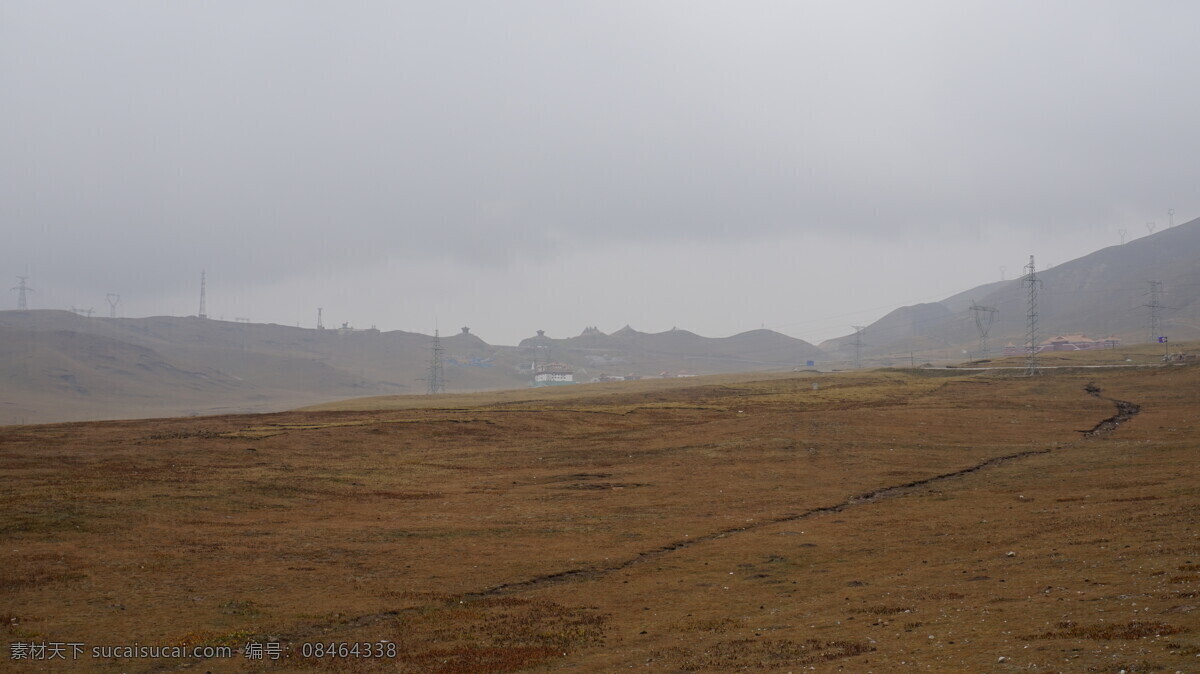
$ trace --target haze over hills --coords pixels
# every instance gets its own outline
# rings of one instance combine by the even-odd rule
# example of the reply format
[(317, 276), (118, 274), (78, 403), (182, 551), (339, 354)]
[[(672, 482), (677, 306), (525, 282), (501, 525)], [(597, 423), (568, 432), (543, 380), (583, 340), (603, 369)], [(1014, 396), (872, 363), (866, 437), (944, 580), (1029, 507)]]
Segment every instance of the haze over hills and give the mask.
[[(0, 311), (0, 423), (16, 423), (277, 410), (338, 399), (379, 395), (424, 393), (433, 339), (429, 335), (400, 331), (338, 329), (318, 330), (185, 317), (87, 318), (68, 311)], [(853, 335), (828, 341), (819, 346), (769, 330), (754, 330), (723, 338), (709, 338), (681, 329), (646, 334), (627, 326), (608, 335), (591, 326), (575, 337), (555, 338), (541, 333), (512, 346), (491, 345), (467, 329), (442, 339), (447, 391), (477, 391), (527, 387), (536, 364), (555, 362), (570, 366), (579, 382), (604, 377), (668, 376), (804, 368), (810, 360), (823, 370), (848, 367), (854, 354)], [(1043, 284), (1039, 296), (1040, 336), (1084, 333), (1094, 337), (1116, 336), (1128, 344), (1148, 340), (1148, 281), (1163, 281), (1163, 330), (1175, 341), (1200, 338), (1200, 219), (1038, 272)], [(962, 360), (965, 354), (977, 355), (978, 333), (969, 308), (973, 302), (998, 309), (990, 335), (991, 355), (999, 354), (1006, 342), (1024, 342), (1027, 294), (1019, 278), (980, 286), (937, 302), (900, 307), (865, 328), (864, 366)]]
[[(1037, 272), (1042, 284), (1038, 292), (1039, 334), (1041, 341), (1060, 334), (1085, 334), (1094, 338), (1113, 336), (1130, 343), (1149, 341), (1150, 281), (1162, 281), (1162, 330), (1175, 342), (1200, 337), (1200, 218), (1195, 220)], [(1020, 278), (982, 285), (939, 301), (898, 308), (864, 328), (862, 354), (876, 359), (863, 364), (884, 363), (915, 351), (916, 357), (953, 358), (966, 351), (973, 357), (978, 356), (979, 333), (970, 308), (973, 302), (999, 310), (989, 333), (989, 355), (998, 355), (1006, 343), (1024, 345), (1027, 321), (1028, 291)], [(834, 358), (852, 358), (854, 334), (821, 342), (820, 347)]]
[[(173, 316), (130, 319), (88, 318), (66, 311), (0, 311), (0, 424), (150, 416), (168, 416), (276, 410), (331, 400), (375, 395), (424, 393), (433, 337), (410, 332), (342, 329), (318, 330)], [(515, 346), (492, 346), (465, 328), (456, 335), (441, 338), (447, 389), (454, 392), (528, 387), (535, 363), (562, 362), (574, 368), (580, 382), (605, 373), (653, 377), (665, 372), (698, 374), (770, 369), (789, 369), (821, 354), (813, 345), (762, 329), (718, 340), (681, 330), (649, 335), (628, 329), (607, 336), (592, 329), (575, 338), (556, 340), (542, 336)]]
[[(157, 317), (134, 319), (85, 318), (66, 311), (0, 311), (0, 379), (4, 384), (0, 400), (0, 423), (274, 410), (332, 399), (391, 393), (422, 393), (431, 337), (413, 333), (339, 330), (313, 330), (274, 325), (228, 322), (195, 318)], [(521, 384), (515, 375), (481, 366), (454, 380), (463, 388), (489, 389), (513, 387)], [(481, 360), (491, 355), (487, 345), (470, 334), (442, 340), (448, 360)]]

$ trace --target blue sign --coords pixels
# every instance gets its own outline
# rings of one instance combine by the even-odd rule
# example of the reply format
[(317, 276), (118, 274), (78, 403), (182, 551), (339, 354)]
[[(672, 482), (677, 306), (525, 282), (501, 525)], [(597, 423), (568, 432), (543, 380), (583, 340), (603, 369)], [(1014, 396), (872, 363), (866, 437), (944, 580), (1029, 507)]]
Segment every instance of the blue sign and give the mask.
[(807, 360), (809, 361), (806, 361), (806, 366), (811, 367), (815, 366), (815, 361), (811, 360)]
[(1161, 336), (1159, 337), (1158, 338), (1158, 342), (1161, 343), (1168, 343), (1168, 338), (1165, 336)]

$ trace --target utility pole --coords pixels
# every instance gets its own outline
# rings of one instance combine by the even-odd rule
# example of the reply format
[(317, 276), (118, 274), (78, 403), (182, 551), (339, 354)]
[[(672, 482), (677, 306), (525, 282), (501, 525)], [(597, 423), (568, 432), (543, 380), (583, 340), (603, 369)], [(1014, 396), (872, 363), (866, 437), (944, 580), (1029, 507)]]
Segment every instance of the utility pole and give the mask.
[(1156, 222), (1147, 222), (1146, 227), (1148, 231), (1148, 235), (1152, 235), (1156, 226)]
[(27, 298), (27, 293), (35, 291), (27, 285), (28, 276), (16, 276), (19, 280), (19, 285), (11, 289), (11, 291), (18, 291), (18, 310), (24, 311), (28, 309)]
[(1120, 237), (1120, 242), (1122, 245), (1125, 243), (1126, 237), (1128, 233), (1128, 230), (1124, 228), (1120, 228), (1117, 230)]
[(977, 326), (980, 338), (979, 349), (979, 358), (986, 358), (988, 354), (988, 344), (987, 340), (989, 332), (995, 320), (998, 310), (997, 308), (979, 305), (972, 300), (970, 309), (973, 313), (975, 322)]
[(324, 330), (325, 328), (323, 322), (323, 308), (318, 308), (317, 325), (317, 330)]
[(1173, 227), (1173, 219), (1175, 212), (1175, 208), (1168, 208), (1168, 212), (1169, 222), (1168, 227), (1171, 228)]
[(1162, 336), (1161, 311), (1165, 306), (1161, 301), (1162, 281), (1148, 281), (1150, 288), (1149, 294), (1150, 298), (1150, 302), (1144, 306), (1149, 307), (1149, 342), (1156, 342)]
[(1040, 368), (1038, 355), (1037, 330), (1038, 317), (1037, 300), (1038, 292), (1041, 281), (1037, 278), (1033, 254), (1031, 254), (1029, 264), (1025, 267), (1026, 275), (1022, 282), (1023, 287), (1028, 288), (1027, 333), (1027, 359), (1025, 375), (1032, 376), (1040, 374)]
[(202, 270), (201, 275), (201, 284), (199, 310), (198, 317), (202, 319), (207, 319), (206, 306), (206, 274), (205, 270)]
[(90, 308), (86, 309), (80, 309), (72, 306), (72, 311), (78, 314), (86, 315), (89, 319), (94, 312), (94, 309)]
[(439, 331), (435, 329), (435, 334), (433, 339), (432, 356), (429, 371), (427, 394), (437, 394), (445, 392), (444, 370), (443, 363), (443, 348), (440, 343), (440, 338)]
[(110, 306), (110, 318), (117, 318), (117, 313), (116, 308), (120, 301), (121, 297), (119, 294), (111, 293), (107, 293), (106, 299)]
[(865, 330), (865, 326), (852, 326), (855, 330), (855, 340), (852, 345), (855, 347), (854, 364), (854, 369), (861, 369), (861, 350), (864, 345), (862, 338)]

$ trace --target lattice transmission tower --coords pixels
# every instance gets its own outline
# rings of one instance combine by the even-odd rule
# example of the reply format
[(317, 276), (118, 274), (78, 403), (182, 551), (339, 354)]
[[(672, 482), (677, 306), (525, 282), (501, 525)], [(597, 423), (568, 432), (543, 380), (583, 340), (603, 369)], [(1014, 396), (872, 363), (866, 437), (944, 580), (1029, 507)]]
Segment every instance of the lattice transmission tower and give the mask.
[(1025, 375), (1031, 376), (1040, 374), (1040, 369), (1038, 347), (1038, 314), (1037, 301), (1039, 288), (1042, 282), (1037, 277), (1033, 254), (1025, 268), (1026, 274), (1022, 282), (1023, 287), (1028, 288), (1027, 331), (1027, 359)]
[(206, 273), (203, 269), (201, 273), (200, 296), (198, 317), (202, 319), (207, 319), (206, 306)]
[(975, 323), (979, 333), (979, 358), (986, 358), (988, 354), (988, 337), (989, 333), (998, 313), (998, 309), (994, 307), (979, 305), (973, 299), (970, 309), (974, 316)]
[(35, 291), (27, 285), (28, 276), (17, 276), (20, 284), (10, 290), (18, 292), (18, 310), (24, 311), (28, 309), (27, 293)]
[(862, 339), (866, 328), (866, 326), (852, 326), (855, 330), (854, 341), (852, 344), (854, 347), (854, 369), (861, 369), (861, 355), (862, 349), (865, 345)]
[(431, 359), (427, 383), (427, 394), (437, 394), (445, 392), (445, 384), (443, 354), (444, 350), (440, 342), (440, 336), (439, 331), (435, 329), (435, 333), (433, 340)]
[(1150, 301), (1146, 305), (1149, 309), (1149, 330), (1148, 341), (1153, 342), (1157, 342), (1159, 338), (1163, 336), (1161, 313), (1165, 306), (1161, 301), (1162, 285), (1163, 281), (1148, 281), (1150, 288), (1149, 293)]

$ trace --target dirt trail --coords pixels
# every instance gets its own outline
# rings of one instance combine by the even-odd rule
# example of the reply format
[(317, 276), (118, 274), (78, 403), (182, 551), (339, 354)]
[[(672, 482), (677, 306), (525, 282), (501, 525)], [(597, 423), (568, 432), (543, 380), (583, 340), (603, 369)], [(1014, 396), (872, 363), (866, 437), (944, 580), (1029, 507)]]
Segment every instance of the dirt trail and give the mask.
[[(467, 600), (508, 594), (571, 582), (594, 580), (645, 562), (651, 561), (670, 553), (703, 543), (777, 524), (808, 519), (816, 516), (841, 512), (851, 507), (881, 500), (899, 497), (925, 486), (978, 472), (1011, 461), (1035, 455), (1051, 453), (1051, 448), (1021, 452), (993, 458), (966, 468), (902, 484), (884, 487), (852, 496), (837, 504), (763, 520), (748, 525), (723, 529), (704, 535), (673, 542), (664, 546), (640, 553), (623, 561), (610, 565), (569, 570), (496, 586), (483, 590), (465, 594), (460, 598)], [(1089, 394), (1113, 402), (1117, 409), (1117, 414), (1102, 421), (1084, 433), (1086, 438), (1109, 434), (1140, 411), (1140, 406), (1130, 402), (1106, 398), (1100, 395), (1100, 389), (1089, 383), (1085, 389)]]
[(1085, 437), (1095, 437), (1109, 434), (1116, 430), (1119, 426), (1140, 412), (1140, 405), (1131, 402), (1118, 400), (1103, 396), (1101, 389), (1093, 383), (1085, 385), (1085, 390), (1088, 394), (1101, 399), (1113, 402), (1117, 409), (1117, 413), (1113, 416), (1101, 421), (1091, 429), (1082, 432)]
[(934, 483), (966, 475), (1010, 461), (1034, 455), (1050, 453), (1051, 448), (1026, 451), (993, 458), (967, 468), (898, 485), (884, 487), (852, 496), (837, 504), (815, 508), (805, 511), (762, 520), (752, 524), (718, 530), (707, 534), (673, 542), (655, 549), (642, 552), (623, 561), (610, 565), (569, 570), (496, 586), (462, 595), (460, 599), (469, 600), (516, 593), (564, 583), (594, 580), (637, 565), (657, 559), (667, 554), (711, 541), (777, 524), (803, 520), (822, 515), (841, 512), (851, 507), (881, 500), (899, 497), (917, 489)]
[[(747, 525), (722, 529), (700, 536), (672, 542), (612, 564), (573, 569), (502, 584), (452, 597), (446, 601), (465, 602), (519, 593), (557, 585), (601, 579), (612, 574), (662, 557), (668, 554), (708, 542), (782, 523), (793, 522), (844, 511), (853, 507), (900, 497), (926, 486), (969, 475), (1013, 461), (1052, 452), (1052, 447), (995, 457), (966, 468), (900, 484), (883, 487), (851, 496), (839, 503), (766, 519)], [(407, 608), (363, 615), (334, 625), (311, 625), (306, 629), (282, 636), (280, 641), (301, 641), (315, 634), (324, 634), (331, 628), (358, 628), (421, 609)], [(1105, 419), (1089, 430), (1081, 431), (1087, 439), (1109, 434), (1140, 411), (1139, 404), (1103, 397), (1099, 388), (1090, 383), (1084, 388), (1088, 394), (1113, 402), (1118, 412), (1113, 416)], [(1073, 446), (1063, 444), (1060, 449)]]

